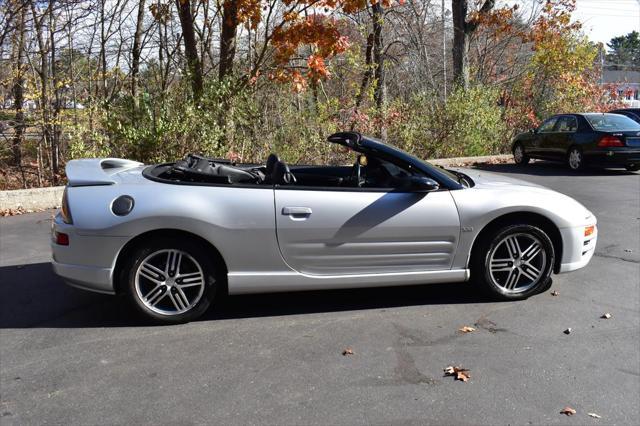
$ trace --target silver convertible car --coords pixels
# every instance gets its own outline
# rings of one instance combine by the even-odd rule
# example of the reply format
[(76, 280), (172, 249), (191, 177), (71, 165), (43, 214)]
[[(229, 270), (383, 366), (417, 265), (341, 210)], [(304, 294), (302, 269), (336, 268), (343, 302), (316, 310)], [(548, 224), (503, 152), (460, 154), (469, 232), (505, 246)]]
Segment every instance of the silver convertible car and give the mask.
[(501, 299), (523, 299), (549, 288), (551, 274), (571, 271), (585, 266), (594, 254), (597, 236), (596, 217), (573, 198), (536, 185), (487, 173), (444, 169), (430, 164), (392, 146), (351, 131), (331, 135), (327, 141), (355, 154), (353, 166), (289, 166), (272, 153), (263, 166), (242, 165), (192, 155), (173, 163), (146, 166), (133, 161), (118, 159), (89, 159), (69, 161), (66, 170), (68, 179), (61, 210), (54, 219), (52, 245), (54, 271), (72, 286), (109, 294), (125, 294), (141, 312), (160, 322), (175, 323), (196, 319), (223, 293), (234, 294), (472, 281)]

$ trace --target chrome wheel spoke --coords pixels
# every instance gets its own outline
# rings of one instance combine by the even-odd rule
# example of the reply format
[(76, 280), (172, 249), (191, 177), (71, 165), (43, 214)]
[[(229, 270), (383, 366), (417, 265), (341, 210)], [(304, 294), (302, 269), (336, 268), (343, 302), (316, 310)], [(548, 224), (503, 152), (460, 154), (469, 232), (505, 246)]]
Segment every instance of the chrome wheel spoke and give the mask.
[(505, 243), (512, 258), (517, 258), (520, 256), (521, 252), (519, 243), (516, 237), (517, 236), (509, 236), (505, 241)]
[(511, 258), (508, 258), (504, 259), (492, 259), (491, 262), (491, 270), (495, 272), (508, 271), (512, 269), (512, 264), (513, 260)]
[(163, 271), (152, 265), (146, 262), (141, 265), (141, 266), (139, 271), (140, 275), (157, 285), (161, 284), (165, 281), (165, 277)]
[(532, 281), (536, 281), (538, 279), (540, 271), (535, 268), (531, 267), (527, 265), (522, 265), (524, 266), (520, 268), (522, 275), (523, 275), (528, 278)]
[(150, 304), (151, 306), (155, 306), (166, 294), (166, 293), (163, 286), (158, 286), (151, 290), (146, 297), (146, 302)]
[(170, 276), (173, 276), (179, 274), (180, 265), (182, 260), (182, 252), (174, 250), (170, 250), (167, 256), (167, 260), (165, 268), (165, 273)]
[(505, 283), (505, 288), (512, 290), (515, 289), (520, 277), (520, 270), (516, 268), (514, 268), (509, 274)]
[(178, 300), (180, 301), (182, 305), (186, 308), (190, 305), (189, 301), (186, 295), (183, 290), (179, 287), (174, 287), (176, 288), (176, 292), (173, 296)]
[(170, 299), (172, 302), (177, 311), (181, 311), (186, 307), (181, 303), (183, 303), (181, 299), (177, 297), (176, 296), (176, 295), (171, 292), (168, 292)]
[(535, 257), (541, 252), (542, 248), (537, 242), (533, 242), (522, 254), (522, 258), (529, 261)]

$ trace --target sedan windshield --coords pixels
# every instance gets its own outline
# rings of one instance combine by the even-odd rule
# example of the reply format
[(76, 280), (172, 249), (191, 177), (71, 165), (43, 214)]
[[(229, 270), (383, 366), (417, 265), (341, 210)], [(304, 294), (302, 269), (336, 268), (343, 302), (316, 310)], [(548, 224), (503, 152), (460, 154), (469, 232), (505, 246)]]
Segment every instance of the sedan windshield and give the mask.
[(593, 128), (598, 131), (633, 131), (640, 130), (640, 124), (623, 115), (613, 114), (585, 114), (586, 118)]

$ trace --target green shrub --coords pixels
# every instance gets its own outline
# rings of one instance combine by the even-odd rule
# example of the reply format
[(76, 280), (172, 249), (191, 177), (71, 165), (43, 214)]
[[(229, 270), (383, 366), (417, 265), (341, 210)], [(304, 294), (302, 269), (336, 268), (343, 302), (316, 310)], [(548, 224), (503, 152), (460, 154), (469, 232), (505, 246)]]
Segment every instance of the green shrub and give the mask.
[(407, 104), (399, 107), (400, 113), (403, 118), (389, 129), (389, 142), (397, 141), (398, 145), (424, 158), (433, 158), (495, 154), (503, 151), (509, 142), (509, 132), (502, 118), (502, 109), (498, 104), (499, 92), (495, 89), (483, 87), (475, 87), (467, 90), (457, 89), (443, 103), (430, 94), (420, 94), (413, 96)]

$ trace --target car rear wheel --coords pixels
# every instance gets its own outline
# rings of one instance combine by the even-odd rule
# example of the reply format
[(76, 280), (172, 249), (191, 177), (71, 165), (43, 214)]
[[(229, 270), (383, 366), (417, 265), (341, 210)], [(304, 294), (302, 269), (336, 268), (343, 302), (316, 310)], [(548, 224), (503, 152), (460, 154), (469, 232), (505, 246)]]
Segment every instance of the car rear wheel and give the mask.
[(517, 143), (514, 145), (513, 152), (514, 162), (519, 165), (524, 165), (529, 163), (530, 159), (530, 157), (525, 154), (525, 152), (524, 148), (521, 143)]
[(631, 164), (626, 166), (625, 167), (627, 171), (636, 171), (640, 170), (640, 164)]
[(493, 296), (507, 300), (517, 300), (524, 299), (547, 288), (554, 262), (554, 248), (549, 236), (539, 227), (523, 224), (505, 226), (496, 232), (480, 247), (474, 260), (473, 273), (477, 281)]
[(216, 292), (216, 284), (219, 280), (216, 266), (206, 254), (208, 249), (194, 240), (174, 241), (167, 239), (154, 239), (142, 245), (132, 253), (131, 259), (123, 270), (129, 297), (138, 310), (148, 317), (159, 323), (182, 323), (196, 319), (208, 309)]
[(584, 169), (584, 157), (582, 151), (577, 147), (572, 147), (569, 151), (567, 155), (567, 163), (570, 169), (575, 171), (579, 171)]

